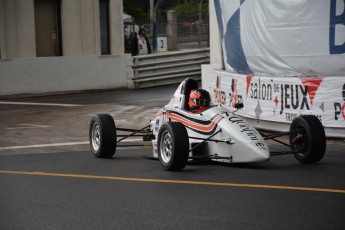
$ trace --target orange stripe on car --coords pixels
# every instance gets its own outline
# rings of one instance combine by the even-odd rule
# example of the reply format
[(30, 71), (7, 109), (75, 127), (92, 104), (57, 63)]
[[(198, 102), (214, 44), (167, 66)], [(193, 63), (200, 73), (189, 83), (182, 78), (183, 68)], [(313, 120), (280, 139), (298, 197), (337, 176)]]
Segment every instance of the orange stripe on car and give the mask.
[(177, 114), (167, 112), (167, 115), (171, 120), (180, 122), (186, 126), (203, 132), (209, 132), (213, 130), (217, 124), (220, 119), (222, 119), (222, 116), (220, 115), (216, 116), (212, 121), (211, 123), (207, 125), (203, 125), (196, 122), (194, 122), (183, 117)]

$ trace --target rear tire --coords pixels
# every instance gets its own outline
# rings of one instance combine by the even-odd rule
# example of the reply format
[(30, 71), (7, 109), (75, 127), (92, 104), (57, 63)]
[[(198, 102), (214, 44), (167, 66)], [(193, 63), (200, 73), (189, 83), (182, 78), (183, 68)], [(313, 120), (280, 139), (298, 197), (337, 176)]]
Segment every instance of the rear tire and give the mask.
[(112, 117), (108, 114), (98, 114), (91, 118), (89, 129), (89, 140), (91, 149), (93, 153), (96, 158), (111, 158), (115, 154), (117, 137), (115, 123)]
[(290, 131), (296, 131), (289, 136), (291, 148), (294, 155), (297, 160), (302, 163), (316, 163), (322, 159), (325, 153), (326, 147), (326, 138), (324, 128), (321, 123), (319, 119), (315, 116), (311, 115), (306, 115), (295, 118), (292, 122), (290, 127)]
[(184, 125), (178, 122), (168, 122), (163, 124), (160, 129), (158, 135), (158, 154), (159, 160), (165, 170), (172, 171), (176, 171), (181, 170), (185, 167), (188, 162), (189, 152), (189, 140), (187, 131)]

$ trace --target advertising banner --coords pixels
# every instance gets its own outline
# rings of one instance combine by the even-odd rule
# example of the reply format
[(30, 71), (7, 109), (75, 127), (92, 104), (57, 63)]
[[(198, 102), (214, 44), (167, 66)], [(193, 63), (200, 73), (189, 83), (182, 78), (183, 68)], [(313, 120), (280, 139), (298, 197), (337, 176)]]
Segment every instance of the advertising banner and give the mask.
[[(231, 73), (224, 71), (211, 70), (213, 92), (211, 92), (213, 103), (234, 107), (234, 103), (244, 103), (244, 108), (237, 113), (242, 116), (262, 120), (278, 122), (289, 123), (297, 116), (311, 114), (317, 116), (325, 127), (345, 128), (345, 77), (329, 77), (325, 78), (319, 77), (285, 77), (281, 78), (275, 77), (267, 77), (251, 75), (244, 75)], [(342, 129), (344, 133), (345, 135), (345, 129)]]
[(224, 63), (226, 70), (239, 73), (261, 75), (269, 75), (277, 77), (290, 76), (345, 76), (345, 0), (295, 0), (291, 1), (283, 0), (214, 0), (222, 46)]

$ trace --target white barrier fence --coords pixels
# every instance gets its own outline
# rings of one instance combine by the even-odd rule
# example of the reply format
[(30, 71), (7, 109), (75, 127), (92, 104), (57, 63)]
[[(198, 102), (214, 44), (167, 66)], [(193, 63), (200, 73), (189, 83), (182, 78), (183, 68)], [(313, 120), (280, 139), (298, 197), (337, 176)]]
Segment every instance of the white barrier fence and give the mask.
[(244, 107), (238, 114), (251, 120), (253, 125), (259, 128), (271, 130), (284, 131), (288, 129), (291, 122), (294, 118), (301, 115), (310, 114), (317, 116), (320, 119), (326, 130), (326, 135), (330, 137), (345, 137), (345, 79), (343, 76), (337, 77), (277, 77), (255, 76), (232, 73), (220, 70), (211, 70), (207, 73), (203, 73), (203, 83), (209, 82), (203, 85), (211, 92), (213, 102), (233, 107), (236, 102), (244, 102)]

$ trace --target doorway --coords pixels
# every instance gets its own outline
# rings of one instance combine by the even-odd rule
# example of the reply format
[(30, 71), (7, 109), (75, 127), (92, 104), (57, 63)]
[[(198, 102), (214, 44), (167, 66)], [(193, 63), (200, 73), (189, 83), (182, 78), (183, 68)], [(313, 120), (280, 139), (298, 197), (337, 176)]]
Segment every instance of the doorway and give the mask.
[(36, 57), (55, 56), (62, 56), (61, 26), (61, 4), (60, 0), (34, 0), (35, 20), (35, 25), (36, 47)]

